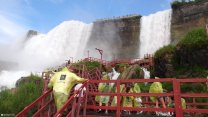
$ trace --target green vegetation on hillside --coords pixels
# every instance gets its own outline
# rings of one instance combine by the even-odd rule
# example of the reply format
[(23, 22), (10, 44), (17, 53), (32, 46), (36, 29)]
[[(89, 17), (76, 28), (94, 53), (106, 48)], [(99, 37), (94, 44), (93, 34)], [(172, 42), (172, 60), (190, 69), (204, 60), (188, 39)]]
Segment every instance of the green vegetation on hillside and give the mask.
[(86, 69), (90, 70), (97, 68), (100, 68), (101, 66), (101, 64), (97, 61), (82, 61), (76, 64), (83, 64), (88, 68)]
[[(207, 62), (208, 56), (208, 36), (205, 29), (203, 28), (197, 28), (186, 34), (186, 36), (179, 41), (179, 42), (176, 46), (170, 45), (163, 47), (156, 51), (155, 56), (154, 62), (155, 62), (154, 74), (160, 77), (206, 77), (208, 74), (208, 60)], [(168, 74), (169, 76), (166, 75)]]
[[(159, 77), (167, 77), (169, 78), (170, 76), (174, 78), (206, 78), (208, 75), (208, 36), (204, 28), (197, 28), (186, 34), (186, 36), (179, 41), (179, 43), (175, 46), (169, 45), (164, 47), (160, 49), (155, 53), (155, 57), (154, 62), (155, 62), (154, 71), (153, 73)], [(184, 93), (206, 93), (208, 92), (206, 83), (181, 83), (181, 92)], [(163, 83), (163, 88), (168, 90), (172, 92), (173, 88), (171, 83)], [(208, 102), (208, 98), (196, 98), (197, 102)], [(192, 98), (188, 98), (185, 100), (189, 101), (192, 101)], [(208, 106), (200, 106), (200, 108), (208, 108)]]
[(190, 0), (186, 2), (187, 1), (183, 0), (181, 1), (175, 1), (171, 3), (171, 7), (174, 9), (175, 9), (181, 6), (186, 5), (197, 3), (202, 2), (207, 2), (207, 0), (193, 0), (195, 1), (191, 0), (193, 1)]
[(190, 49), (191, 48), (196, 49), (194, 48), (199, 47), (203, 46), (203, 45), (208, 43), (208, 37), (205, 29), (203, 28), (198, 28), (196, 29), (195, 29), (190, 32), (179, 42), (178, 46), (184, 46)]
[(156, 52), (154, 57), (157, 58), (165, 56), (167, 54), (174, 54), (175, 50), (175, 46), (171, 45), (166, 45), (168, 46), (165, 46), (157, 51)]
[[(32, 102), (40, 96), (42, 92), (42, 84), (41, 78), (40, 78), (36, 76), (32, 75), (26, 78), (30, 81), (32, 82), (23, 82), (16, 87), (15, 92), (10, 91), (12, 90), (6, 89), (0, 92), (0, 107), (1, 113), (5, 113), (16, 114), (22, 110), (26, 106)], [(38, 84), (37, 84), (36, 80), (40, 80), (41, 82)]]

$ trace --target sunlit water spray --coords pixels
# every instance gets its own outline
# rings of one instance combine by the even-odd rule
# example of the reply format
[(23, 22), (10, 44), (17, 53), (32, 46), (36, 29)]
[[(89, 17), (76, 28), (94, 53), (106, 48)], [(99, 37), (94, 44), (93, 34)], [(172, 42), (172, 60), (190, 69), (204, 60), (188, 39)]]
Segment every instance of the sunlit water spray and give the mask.
[[(104, 49), (105, 53), (104, 54), (108, 57), (112, 59), (113, 53), (111, 53), (113, 45), (121, 46), (120, 41), (116, 32), (114, 26), (108, 26), (104, 27), (105, 31), (100, 34), (96, 33), (98, 37), (94, 36), (95, 40), (92, 43), (92, 45), (87, 45), (88, 39), (92, 38), (91, 33), (93, 25), (91, 24), (86, 24), (82, 22), (74, 21), (67, 21), (62, 23), (50, 31), (46, 34), (39, 34), (33, 37), (26, 41), (20, 41), (12, 46), (14, 48), (8, 53), (7, 59), (12, 60), (18, 64), (17, 70), (27, 71), (28, 74), (32, 71), (40, 72), (49, 67), (58, 66), (64, 63), (65, 61), (70, 59), (71, 57), (79, 59), (85, 57), (87, 52), (86, 49), (90, 49), (90, 56), (95, 54), (95, 47), (99, 48)], [(152, 54), (159, 48), (170, 43), (170, 30), (171, 10), (167, 10), (151, 15), (142, 17), (141, 20), (140, 45), (140, 57), (143, 57), (144, 54), (148, 53)], [(14, 86), (15, 81), (22, 76), (24, 76), (23, 72), (16, 71), (16, 73), (13, 71), (3, 71), (5, 72), (0, 74), (0, 79), (5, 82), (0, 84), (0, 88), (3, 84), (7, 84), (10, 87)], [(98, 43), (95, 42), (97, 38), (101, 38), (102, 43), (98, 42)], [(15, 74), (22, 74), (21, 75), (12, 76)], [(4, 51), (9, 48), (7, 48), (5, 50), (1, 49), (6, 55)]]
[[(92, 25), (77, 21), (67, 21), (62, 23), (50, 31), (46, 34), (37, 34), (39, 35), (33, 37), (26, 41), (22, 44), (19, 44), (15, 45), (9, 56), (13, 57), (8, 59), (12, 60), (17, 63), (18, 63), (17, 69), (23, 71), (4, 71), (0, 74), (0, 78), (3, 83), (0, 83), (0, 87), (4, 85), (5, 86), (6, 85), (10, 87), (10, 88), (14, 86), (14, 84), (20, 77), (25, 76), (25, 73), (30, 73), (31, 71), (40, 72), (49, 67), (55, 67), (60, 65), (64, 63), (65, 61), (70, 59), (71, 57), (76, 58), (82, 58), (84, 54), (83, 53), (85, 47), (91, 32)], [(22, 42), (24, 41), (19, 41)]]
[(154, 52), (165, 45), (168, 45), (170, 42), (170, 36), (171, 18), (172, 10), (164, 10), (166, 11), (161, 11), (154, 14), (152, 14), (148, 16), (143, 16), (141, 19), (140, 40), (139, 56), (141, 59), (144, 55), (145, 54), (154, 54)]
[(82, 57), (83, 53), (83, 49), (85, 46), (89, 36), (90, 36), (91, 26), (77, 21), (66, 21), (68, 22), (64, 22), (50, 31), (50, 32), (45, 35), (41, 34), (32, 38), (28, 41), (26, 42), (23, 50), (21, 54), (22, 54), (20, 62), (24, 64), (20, 64), (20, 68), (29, 69), (27, 68), (38, 70), (42, 70), (48, 67), (61, 65), (65, 60), (69, 60), (71, 58), (69, 57), (78, 58)]

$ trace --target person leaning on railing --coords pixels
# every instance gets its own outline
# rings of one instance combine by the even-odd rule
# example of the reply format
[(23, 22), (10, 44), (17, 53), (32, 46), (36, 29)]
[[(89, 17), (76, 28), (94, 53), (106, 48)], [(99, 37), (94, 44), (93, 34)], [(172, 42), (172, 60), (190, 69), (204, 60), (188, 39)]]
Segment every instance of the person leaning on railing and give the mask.
[[(149, 91), (149, 93), (163, 93), (167, 91), (164, 89), (163, 90), (162, 83), (158, 82), (155, 82), (151, 84)], [(161, 96), (155, 97), (157, 96), (152, 96), (150, 97), (151, 101), (156, 103), (156, 108), (159, 108), (159, 100), (162, 104), (162, 107), (164, 108), (168, 108), (167, 107), (165, 103), (164, 97), (168, 98), (166, 97), (168, 96)], [(171, 113), (169, 112), (156, 112), (156, 115), (161, 116), (159, 115), (164, 116), (171, 116)], [(171, 104), (172, 102), (170, 99), (170, 97), (168, 101), (168, 106), (171, 107), (175, 106)], [(183, 105), (185, 100), (183, 99), (182, 99), (182, 103)], [(160, 79), (157, 77), (155, 77), (155, 79)]]
[[(117, 106), (117, 96), (114, 96), (112, 102), (111, 101), (111, 106)], [(120, 87), (120, 93), (124, 93), (126, 90), (125, 84), (121, 84)], [(117, 87), (115, 85), (114, 89), (115, 87), (115, 93), (117, 93)], [(121, 97), (120, 101), (121, 101), (123, 97)], [(120, 102), (119, 101), (119, 103), (120, 103)]]
[[(150, 87), (149, 92), (150, 93), (163, 93), (163, 90), (162, 83), (158, 82), (153, 82)], [(159, 108), (159, 100), (162, 104), (163, 108), (167, 108), (166, 107), (164, 100), (162, 96), (157, 97), (155, 96), (150, 96), (150, 99), (151, 101), (156, 103), (156, 108)], [(160, 79), (157, 77), (155, 77), (155, 79)]]
[[(134, 96), (123, 96), (122, 102), (122, 106), (125, 107), (133, 107), (133, 102)], [(126, 87), (126, 93), (133, 93), (132, 85), (130, 85)], [(127, 110), (123, 110), (126, 111), (128, 115), (131, 115), (131, 113), (128, 109), (128, 112)]]
[[(110, 96), (106, 96), (100, 95), (95, 97), (95, 101), (99, 103), (99, 107), (100, 105), (101, 107), (104, 102), (105, 106), (108, 106), (108, 103), (110, 99)], [(110, 83), (99, 83), (98, 86), (98, 91), (102, 93), (106, 93), (109, 92), (110, 89), (109, 84)], [(110, 80), (109, 75), (105, 72), (103, 72), (103, 75), (102, 80)], [(108, 112), (106, 109), (105, 113), (107, 114)], [(99, 109), (98, 112), (101, 112), (101, 109)]]
[(70, 71), (69, 71), (67, 67), (65, 67), (60, 71), (55, 73), (50, 80), (49, 84), (48, 85), (49, 88), (53, 88), (53, 90), (54, 98), (57, 109), (57, 111), (61, 109), (65, 103), (67, 101), (70, 94), (71, 89), (75, 84), (80, 83), (81, 83), (87, 80), (87, 79), (82, 78), (78, 76)]
[[(134, 96), (133, 101), (133, 107), (140, 107), (143, 105), (141, 104), (142, 102), (141, 96)], [(141, 93), (141, 91), (140, 87), (138, 83), (134, 83), (132, 89), (133, 93)], [(137, 111), (137, 115), (138, 114), (142, 113), (142, 111)]]

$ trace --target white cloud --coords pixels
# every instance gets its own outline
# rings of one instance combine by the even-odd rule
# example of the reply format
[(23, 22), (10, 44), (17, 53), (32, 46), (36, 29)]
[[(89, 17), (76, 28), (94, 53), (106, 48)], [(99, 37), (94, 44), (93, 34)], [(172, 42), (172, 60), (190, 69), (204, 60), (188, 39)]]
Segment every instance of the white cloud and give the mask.
[[(23, 13), (23, 10), (26, 6), (29, 5), (29, 1), (27, 0), (18, 0), (20, 1), (14, 0), (7, 0), (3, 1), (4, 0), (0, 1), (0, 44), (3, 43), (7, 43), (13, 40), (18, 37), (23, 33), (26, 32), (27, 29), (24, 23), (26, 22), (26, 18), (25, 20)], [(22, 8), (23, 7), (24, 7), (23, 9)]]
[(6, 42), (11, 40), (15, 38), (27, 30), (26, 29), (25, 27), (20, 25), (5, 17), (1, 15), (0, 16), (0, 42)]

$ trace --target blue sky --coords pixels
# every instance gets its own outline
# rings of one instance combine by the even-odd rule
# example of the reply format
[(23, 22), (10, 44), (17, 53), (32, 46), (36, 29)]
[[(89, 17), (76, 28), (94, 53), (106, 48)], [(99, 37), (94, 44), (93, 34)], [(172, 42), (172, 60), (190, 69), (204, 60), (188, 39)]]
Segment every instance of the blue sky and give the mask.
[(106, 18), (110, 18), (116, 16), (121, 16), (131, 14), (135, 14), (148, 15), (152, 13), (170, 8), (170, 4), (171, 0), (0, 0), (0, 43), (9, 40), (20, 33), (26, 30), (31, 29), (36, 30), (42, 33), (46, 33), (53, 28), (62, 22), (68, 20), (77, 20), (82, 21), (86, 23), (91, 23), (97, 19)]

